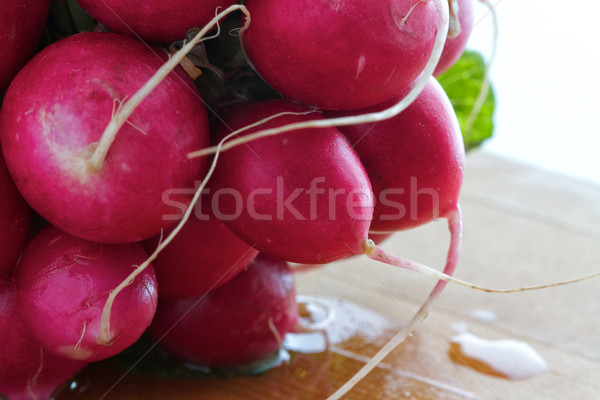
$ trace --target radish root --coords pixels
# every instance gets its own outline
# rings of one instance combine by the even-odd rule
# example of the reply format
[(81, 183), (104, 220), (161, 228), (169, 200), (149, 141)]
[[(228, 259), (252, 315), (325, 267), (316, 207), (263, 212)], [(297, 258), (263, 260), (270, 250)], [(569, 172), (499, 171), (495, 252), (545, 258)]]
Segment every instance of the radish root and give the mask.
[(494, 6), (487, 0), (480, 0), (480, 2), (486, 5), (489, 9), (490, 14), (492, 15), (493, 27), (493, 34), (492, 47), (489, 60), (486, 64), (482, 83), (480, 91), (467, 120), (465, 126), (465, 133), (468, 137), (480, 112), (484, 105), (490, 89), (490, 80), (489, 76), (491, 67), (495, 60), (497, 50), (498, 34), (498, 26), (497, 15)]
[(242, 5), (234, 5), (229, 7), (222, 12), (217, 14), (206, 26), (199, 31), (197, 35), (169, 58), (154, 75), (151, 79), (146, 82), (131, 98), (122, 104), (120, 106), (105, 129), (97, 146), (88, 161), (88, 170), (96, 172), (100, 171), (111, 145), (115, 139), (118, 132), (135, 110), (141, 103), (164, 79), (173, 69), (177, 67), (191, 50), (200, 42), (206, 40), (205, 35), (218, 24), (221, 19), (234, 11), (241, 10), (247, 17), (246, 23), (242, 30), (246, 28), (250, 22), (250, 16), (246, 8)]
[(595, 273), (563, 281), (546, 284), (510, 289), (495, 289), (486, 287), (455, 278), (449, 275), (419, 263), (399, 257), (389, 253), (375, 245), (370, 239), (364, 242), (365, 254), (372, 259), (390, 265), (399, 267), (420, 273), (427, 276), (463, 286), (473, 289), (490, 293), (511, 293), (531, 291), (567, 285), (587, 280), (595, 277), (600, 276), (600, 272)]
[[(339, 399), (362, 379), (373, 369), (392, 351), (408, 337), (418, 324), (424, 320), (427, 316), (432, 307), (441, 294), (447, 283), (445, 280), (439, 280), (424, 303), (414, 315), (406, 326), (401, 330), (364, 365), (356, 374), (333, 394), (327, 400)], [(447, 216), (449, 229), (451, 234), (451, 240), (444, 271), (446, 275), (451, 276), (456, 268), (458, 261), (461, 246), (462, 226), (462, 218), (459, 205), (456, 209)]]
[(462, 29), (459, 17), (459, 7), (458, 0), (448, 0), (449, 8), (449, 16), (450, 14), (449, 27), (448, 38), (454, 38), (460, 35), (462, 31)]
[[(289, 115), (307, 115), (311, 113), (318, 112), (315, 108), (313, 110), (305, 112), (283, 112), (272, 115), (263, 119), (232, 132), (225, 137), (218, 146), (211, 147), (193, 152), (188, 153), (187, 157), (190, 159), (218, 153), (216, 151), (222, 152), (238, 146), (269, 135), (264, 133), (264, 131), (259, 132), (242, 137), (230, 140), (230, 139), (239, 134), (250, 129), (257, 127), (282, 116)], [(281, 132), (276, 132), (271, 135), (276, 135)]]
[[(110, 292), (102, 311), (99, 333), (96, 340), (98, 344), (109, 344), (113, 338), (110, 328), (110, 321), (112, 306), (117, 295), (134, 281), (136, 277), (144, 271), (158, 255), (173, 239), (179, 232), (192, 214), (195, 205), (214, 170), (218, 159), (218, 154), (216, 154), (207, 175), (198, 188), (182, 219), (168, 236), (157, 247), (144, 263), (136, 267), (125, 280)], [(203, 37), (209, 31), (225, 16), (235, 11), (240, 10), (246, 15), (246, 22), (241, 31), (245, 30), (250, 22), (250, 16), (246, 8), (242, 5), (234, 5), (229, 7), (222, 12), (217, 14), (195, 37), (180, 50), (172, 56), (168, 62), (164, 65), (169, 67), (161, 68), (150, 81), (154, 81), (152, 88), (156, 87), (167, 75), (169, 71), (175, 68), (178, 64), (178, 60), (182, 59)], [(147, 83), (122, 107), (125, 108), (135, 99), (137, 106), (149, 93)], [(98, 157), (100, 168), (108, 148), (103, 151), (104, 156), (100, 155)], [(116, 134), (117, 129), (110, 140), (109, 147)], [(138, 96), (141, 91), (145, 93), (144, 97)], [(112, 119), (107, 129), (112, 126)], [(92, 160), (90, 159), (91, 165), (94, 165)]]

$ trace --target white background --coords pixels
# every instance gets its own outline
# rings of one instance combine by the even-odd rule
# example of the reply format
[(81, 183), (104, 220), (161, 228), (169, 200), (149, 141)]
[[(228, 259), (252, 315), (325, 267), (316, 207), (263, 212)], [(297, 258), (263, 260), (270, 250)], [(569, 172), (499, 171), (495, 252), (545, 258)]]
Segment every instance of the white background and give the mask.
[[(496, 60), (491, 69), (491, 78), (497, 97), (495, 137), (484, 145), (484, 149), (503, 156), (588, 181), (600, 184), (600, 162), (598, 156), (600, 142), (600, 3), (594, 0), (565, 1), (551, 0), (489, 0), (495, 7), (499, 23), (499, 36)], [(488, 9), (477, 0), (475, 0), (475, 25), (467, 47), (481, 51), (488, 59), (492, 46), (493, 19), (488, 13)]]

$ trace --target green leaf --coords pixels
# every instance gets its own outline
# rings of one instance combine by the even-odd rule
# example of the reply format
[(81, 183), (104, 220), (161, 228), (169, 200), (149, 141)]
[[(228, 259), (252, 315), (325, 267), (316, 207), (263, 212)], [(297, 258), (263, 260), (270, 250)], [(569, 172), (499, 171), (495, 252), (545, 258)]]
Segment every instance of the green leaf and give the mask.
[(56, 41), (80, 32), (91, 31), (96, 27), (96, 23), (78, 4), (75, 0), (64, 0), (60, 1), (52, 1), (48, 16), (43, 39), (41, 45), (44, 47)]
[(490, 84), (487, 95), (479, 110), (474, 110), (476, 103), (481, 91), (485, 73), (486, 64), (480, 53), (473, 51), (465, 51), (461, 58), (446, 72), (437, 79), (446, 92), (456, 112), (462, 132), (466, 150), (472, 149), (481, 145), (484, 141), (492, 136), (494, 128), (494, 122), (495, 98), (493, 89)]

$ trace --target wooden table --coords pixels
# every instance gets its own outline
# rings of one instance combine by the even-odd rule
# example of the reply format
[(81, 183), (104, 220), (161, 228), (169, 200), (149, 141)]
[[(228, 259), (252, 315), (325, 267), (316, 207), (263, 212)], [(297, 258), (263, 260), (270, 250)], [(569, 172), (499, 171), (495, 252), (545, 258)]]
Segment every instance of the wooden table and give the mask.
[[(600, 399), (600, 308), (594, 304), (600, 292), (600, 277), (593, 280), (568, 286), (515, 294), (489, 294), (454, 286), (448, 287), (431, 314), (412, 336), (350, 393), (348, 399), (580, 399)], [(456, 276), (472, 282), (497, 288), (511, 288), (562, 280), (600, 270), (600, 187), (513, 163), (482, 152), (474, 152), (468, 156), (467, 172), (461, 200), (464, 217), (463, 253)], [(412, 314), (434, 284), (431, 279), (376, 263), (364, 258), (357, 258), (296, 275), (299, 293), (342, 299), (377, 312), (384, 323), (374, 325), (359, 315), (342, 317), (355, 319), (357, 328), (349, 340), (331, 345), (329, 351), (316, 354), (293, 354), (290, 362), (263, 375), (251, 377), (170, 380), (130, 373), (106, 395), (104, 399), (325, 399), (363, 364)], [(481, 373), (451, 360), (449, 338), (454, 334), (452, 326), (466, 322), (469, 332), (483, 338), (520, 340), (533, 346), (548, 362), (548, 371), (534, 378), (514, 381)], [(397, 234), (383, 245), (396, 254), (439, 268), (443, 266), (449, 237), (443, 220), (418, 229)], [(122, 374), (121, 370), (104, 363), (89, 368), (78, 381), (87, 388), (79, 395), (65, 391), (59, 398), (100, 399)], [(488, 323), (472, 316), (477, 308), (493, 312), (498, 318)]]

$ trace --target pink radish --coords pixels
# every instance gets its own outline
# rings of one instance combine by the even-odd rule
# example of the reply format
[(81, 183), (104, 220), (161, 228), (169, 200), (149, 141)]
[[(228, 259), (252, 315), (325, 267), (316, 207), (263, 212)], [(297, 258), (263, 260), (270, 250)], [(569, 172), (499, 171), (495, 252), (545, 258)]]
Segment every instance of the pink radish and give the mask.
[(124, 290), (114, 304), (112, 309), (111, 342), (98, 341), (99, 326), (102, 308), (110, 291), (126, 278), (133, 268), (145, 260), (146, 255), (142, 247), (136, 243), (116, 245), (101, 244), (74, 237), (48, 225), (37, 233), (28, 244), (14, 274), (16, 283), (17, 299), (20, 316), (36, 338), (46, 350), (56, 355), (82, 361), (95, 361), (115, 355), (135, 342), (150, 324), (156, 308), (157, 300), (156, 280), (153, 269), (149, 268)]
[[(204, 163), (198, 160), (187, 160), (181, 155), (208, 144), (208, 124), (204, 105), (192, 82), (181, 69), (167, 77), (122, 124), (117, 137), (107, 146), (98, 144), (114, 113), (121, 110), (123, 102), (135, 93), (162, 65), (165, 57), (152, 52), (137, 40), (110, 33), (83, 33), (66, 38), (46, 48), (22, 69), (6, 94), (0, 114), (0, 139), (9, 169), (17, 186), (30, 205), (43, 217), (62, 230), (89, 240), (111, 243), (140, 241), (156, 234), (173, 223), (162, 218), (172, 210), (161, 198), (167, 189), (191, 187)], [(178, 200), (186, 204), (192, 198), (181, 195)], [(109, 127), (119, 126), (114, 120)]]
[(242, 366), (262, 359), (281, 348), (283, 338), (293, 327), (298, 319), (293, 276), (287, 263), (259, 254), (247, 268), (226, 284), (200, 297), (192, 299), (161, 299), (155, 318), (148, 331), (167, 350), (186, 361), (204, 367), (217, 368)]
[(218, 7), (223, 8), (238, 2), (234, 0), (172, 0), (168, 2), (161, 0), (149, 0), (135, 3), (125, 0), (78, 0), (79, 4), (93, 17), (112, 31), (136, 37), (142, 40), (154, 43), (165, 43), (185, 39), (187, 30), (196, 27), (202, 27), (213, 18)]
[(20, 319), (20, 315), (16, 305), (14, 282), (8, 279), (0, 280), (0, 397), (6, 396), (8, 400), (49, 400), (54, 391), (68, 379), (84, 367), (85, 363), (55, 356), (46, 351), (32, 335)]
[[(346, 136), (357, 153), (369, 176), (376, 200), (373, 219), (370, 230), (377, 232), (390, 232), (419, 226), (438, 218), (444, 218), (456, 209), (465, 167), (465, 151), (458, 121), (451, 104), (443, 89), (433, 77), (428, 83), (419, 96), (409, 107), (397, 116), (387, 120), (373, 123), (339, 127), (340, 131)], [(350, 112), (327, 114), (335, 116), (350, 114)], [(378, 110), (387, 108), (387, 103), (377, 107)]]
[[(459, 32), (448, 36), (442, 54), (434, 72), (434, 76), (439, 76), (449, 69), (460, 57), (463, 53), (473, 28), (473, 0), (451, 0), (449, 4), (453, 4), (453, 11), (455, 14), (455, 21), (458, 20), (457, 28)], [(451, 24), (451, 32), (453, 28)]]
[[(459, 125), (451, 104), (442, 88), (433, 77), (414, 102), (400, 114), (390, 119), (376, 123), (339, 127), (358, 153), (370, 178), (377, 201), (375, 206), (373, 220), (370, 229), (376, 232), (386, 232), (411, 228), (427, 223), (438, 218), (447, 218), (451, 237), (444, 273), (451, 277), (457, 266), (461, 243), (462, 223), (458, 199), (462, 183), (465, 164), (465, 152)], [(359, 373), (363, 376), (378, 363), (398, 344), (404, 340), (417, 323), (424, 319), (446, 285), (446, 281), (440, 279), (425, 302), (409, 322)], [(362, 376), (358, 375), (341, 388), (333, 398), (338, 398)], [(372, 256), (384, 262), (389, 262), (392, 258), (377, 248)], [(385, 109), (388, 105), (382, 104), (378, 109)], [(330, 113), (336, 116), (348, 113)]]
[(379, 104), (403, 92), (421, 74), (432, 51), (441, 13), (434, 1), (386, 0), (315, 1), (311, 0), (247, 0), (245, 4), (253, 18), (249, 27), (242, 35), (243, 47), (253, 67), (273, 88), (286, 97), (327, 109), (357, 109)]
[(29, 234), (29, 230), (31, 215), (31, 210), (19, 193), (13, 182), (5, 165), (2, 155), (0, 154), (0, 257), (0, 279), (8, 275), (24, 246)]
[[(373, 197), (370, 184), (363, 167), (347, 141), (335, 128), (302, 130), (284, 135), (262, 138), (221, 154), (210, 184), (213, 208), (236, 234), (261, 251), (275, 257), (298, 263), (327, 263), (350, 255), (364, 253), (361, 240), (366, 240), (372, 214)], [(276, 100), (245, 105), (224, 118), (223, 128), (215, 134), (219, 138), (233, 130), (241, 128), (269, 116), (281, 113), (285, 114), (261, 127), (268, 128), (284, 125), (293, 122), (324, 118), (306, 106), (284, 100)], [(243, 132), (242, 137), (254, 131), (250, 129)]]
[[(157, 277), (160, 297), (183, 298), (197, 297), (226, 283), (235, 276), (252, 261), (258, 252), (236, 236), (219, 220), (210, 211), (209, 199), (203, 199), (201, 215), (196, 215), (186, 222), (182, 229), (174, 239), (158, 256), (153, 262)], [(158, 245), (161, 236), (157, 236), (144, 242), (144, 247), (151, 253)], [(164, 235), (168, 235), (173, 229), (167, 229)]]
[(49, 0), (2, 0), (0, 6), (0, 94), (7, 88), (10, 82), (20, 69), (33, 54), (40, 39), (45, 24), (50, 2)]

